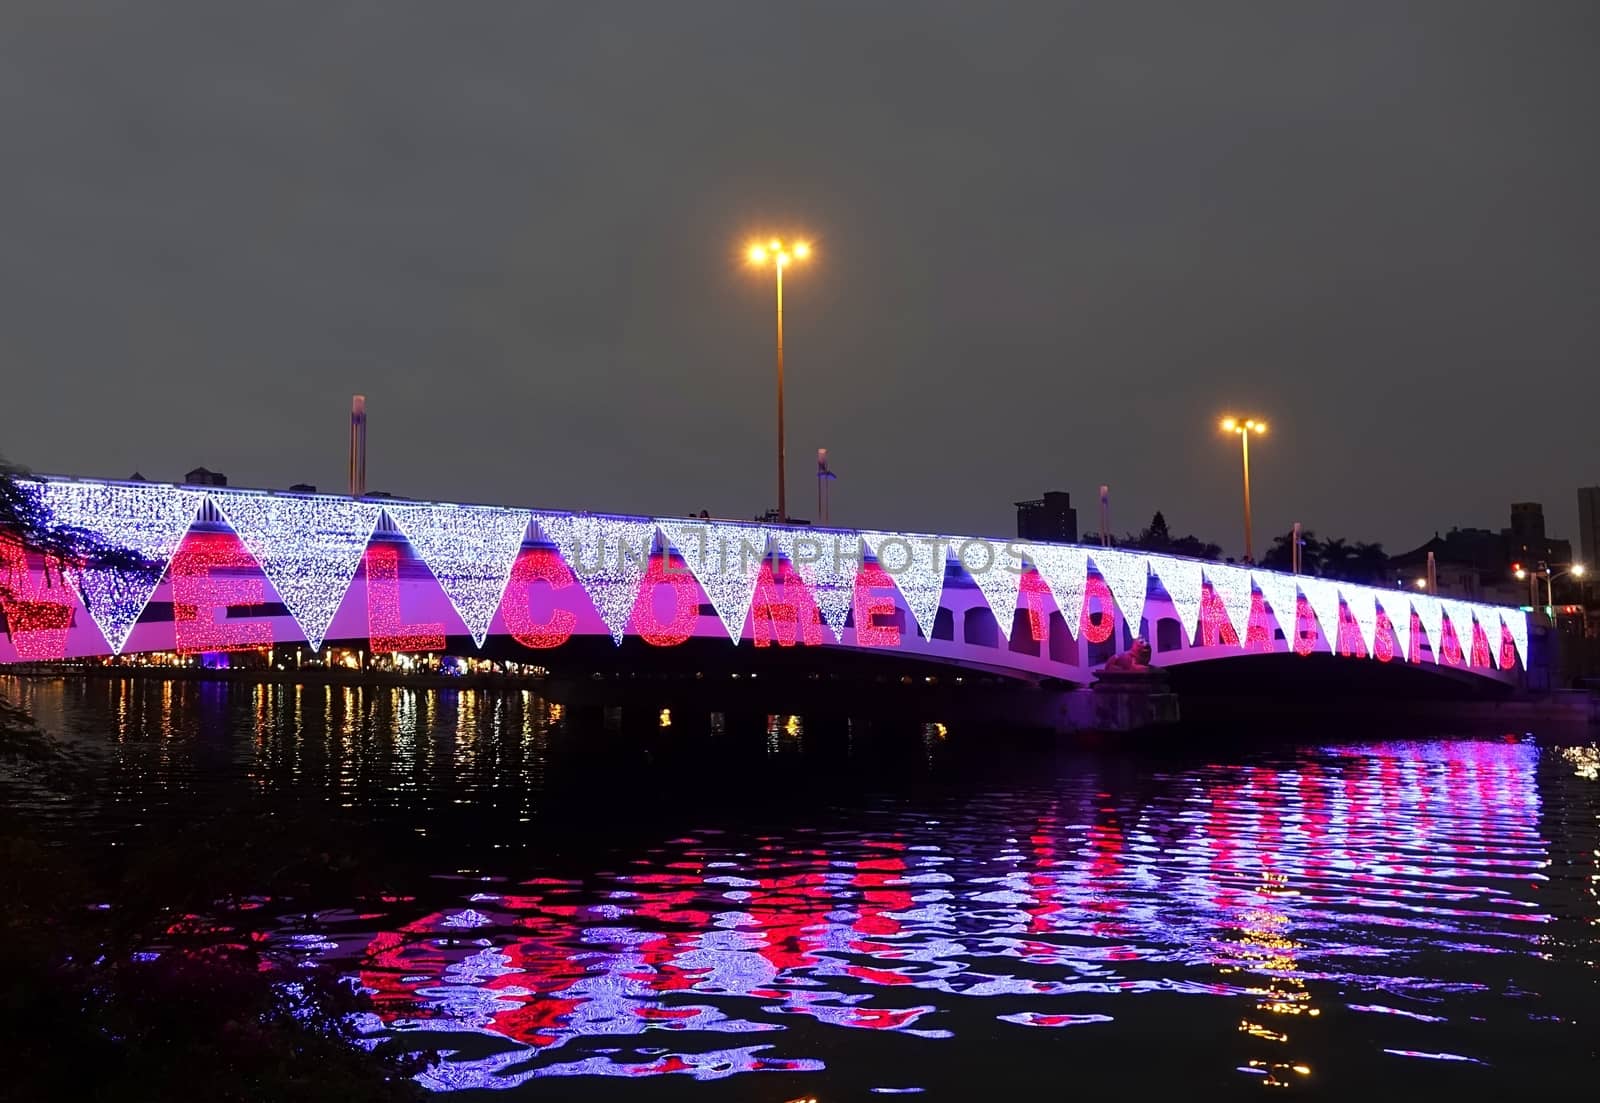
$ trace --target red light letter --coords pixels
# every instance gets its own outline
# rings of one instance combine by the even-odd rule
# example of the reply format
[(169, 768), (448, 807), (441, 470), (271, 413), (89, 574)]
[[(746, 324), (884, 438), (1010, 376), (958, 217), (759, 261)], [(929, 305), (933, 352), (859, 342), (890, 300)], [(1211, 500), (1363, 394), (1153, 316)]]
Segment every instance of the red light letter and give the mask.
[(758, 578), (751, 614), (755, 647), (769, 647), (775, 637), (779, 646), (788, 647), (802, 641), (806, 646), (819, 646), (822, 642), (822, 628), (819, 612), (809, 589), (796, 571), (784, 560), (778, 576), (781, 580), (781, 588), (776, 582), (769, 562), (763, 562)]
[(262, 604), (264, 591), (262, 578), (219, 578), (212, 574), (213, 570), (246, 568), (259, 571), (256, 561), (233, 534), (204, 533), (187, 536), (170, 564), (176, 642), (179, 652), (190, 653), (257, 649), (269, 647), (273, 641), (271, 625), (263, 621), (218, 622), (217, 614), (229, 606)]
[(532, 548), (522, 551), (513, 567), (504, 612), (507, 629), (513, 637), (525, 646), (535, 649), (555, 648), (570, 639), (576, 623), (576, 616), (568, 610), (557, 608), (552, 610), (549, 620), (542, 624), (535, 623), (532, 618), (529, 588), (535, 582), (547, 582), (552, 591), (564, 589), (574, 584), (573, 575), (559, 555), (547, 549)]
[(365, 558), (365, 575), (368, 609), (369, 641), (372, 651), (419, 651), (444, 650), (446, 643), (443, 623), (433, 622), (408, 625), (404, 623), (400, 607), (398, 573), (399, 551), (393, 544), (374, 543), (367, 550)]
[[(670, 567), (665, 566), (663, 558), (657, 557), (651, 559), (631, 616), (631, 626), (637, 635), (654, 646), (676, 646), (687, 640), (693, 633), (699, 613), (699, 588), (683, 560), (675, 557)], [(655, 599), (658, 588), (664, 584), (672, 587), (674, 610), (671, 622), (663, 624), (656, 614)]]
[[(1115, 629), (1114, 598), (1106, 582), (1099, 575), (1089, 575), (1086, 580), (1084, 601), (1082, 613), (1082, 636), (1088, 643), (1102, 643), (1112, 638)], [(1090, 598), (1097, 598), (1099, 602), (1099, 622), (1096, 621), (1090, 607)]]
[(1374, 647), (1374, 656), (1378, 661), (1386, 663), (1391, 661), (1393, 657), (1397, 640), (1397, 633), (1386, 612), (1380, 609), (1378, 615)]
[(1318, 626), (1314, 611), (1307, 600), (1302, 596), (1297, 599), (1294, 645), (1295, 652), (1302, 657), (1310, 656), (1319, 637)]
[(897, 648), (901, 641), (900, 629), (894, 625), (875, 625), (872, 618), (879, 615), (890, 616), (896, 611), (896, 605), (892, 598), (874, 594), (875, 590), (890, 590), (893, 586), (892, 579), (882, 567), (876, 564), (862, 566), (857, 574), (854, 591), (854, 625), (858, 644), (865, 647), (882, 648)]
[[(21, 661), (48, 661), (65, 657), (67, 638), (71, 624), (75, 600), (72, 590), (63, 580), (53, 587), (34, 583), (24, 546), (11, 537), (0, 535), (0, 608), (4, 612), (8, 632)], [(47, 575), (52, 571), (60, 575), (59, 564), (48, 558), (43, 565)]]
[(1054, 599), (1047, 585), (1037, 571), (1029, 570), (1020, 577), (1019, 598), (1027, 610), (1032, 637), (1035, 643), (1042, 643), (1047, 640), (1048, 630), (1046, 598), (1053, 604)]

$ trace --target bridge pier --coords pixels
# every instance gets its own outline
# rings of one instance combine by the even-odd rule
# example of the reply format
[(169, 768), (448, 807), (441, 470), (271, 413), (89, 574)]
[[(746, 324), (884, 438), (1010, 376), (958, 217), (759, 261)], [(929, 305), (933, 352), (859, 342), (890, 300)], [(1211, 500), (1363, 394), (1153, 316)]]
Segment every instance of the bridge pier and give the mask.
[(1177, 725), (1180, 718), (1179, 701), (1162, 670), (1152, 669), (1147, 671), (1127, 672), (1099, 671), (1090, 687), (1073, 690), (1063, 694), (1057, 727), (1060, 732), (1129, 733)]

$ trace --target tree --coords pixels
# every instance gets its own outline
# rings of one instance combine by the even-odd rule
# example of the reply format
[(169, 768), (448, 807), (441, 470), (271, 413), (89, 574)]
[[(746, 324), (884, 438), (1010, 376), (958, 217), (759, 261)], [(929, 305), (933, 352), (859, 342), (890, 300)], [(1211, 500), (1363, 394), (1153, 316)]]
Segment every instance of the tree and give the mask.
[[(24, 469), (9, 463), (0, 455), (0, 543), (20, 544), (23, 551), (41, 557), (46, 585), (65, 585), (65, 570), (88, 566), (116, 570), (129, 574), (160, 574), (164, 564), (152, 562), (132, 550), (111, 544), (94, 533), (56, 523), (38, 490), (38, 482)], [(17, 581), (6, 570), (0, 570), (0, 598), (10, 598)], [(4, 562), (14, 562), (10, 556)]]
[(1130, 533), (1120, 541), (1120, 546), (1157, 553), (1178, 555), (1211, 560), (1221, 559), (1221, 549), (1218, 545), (1203, 541), (1194, 535), (1172, 536), (1163, 513), (1158, 510), (1147, 527), (1139, 533)]
[[(1387, 564), (1387, 556), (1380, 543), (1352, 542), (1340, 537), (1319, 540), (1310, 529), (1301, 532), (1301, 573), (1310, 576), (1364, 583), (1377, 582), (1383, 577)], [(1293, 533), (1285, 533), (1278, 536), (1260, 561), (1264, 568), (1288, 572), (1293, 569)]]

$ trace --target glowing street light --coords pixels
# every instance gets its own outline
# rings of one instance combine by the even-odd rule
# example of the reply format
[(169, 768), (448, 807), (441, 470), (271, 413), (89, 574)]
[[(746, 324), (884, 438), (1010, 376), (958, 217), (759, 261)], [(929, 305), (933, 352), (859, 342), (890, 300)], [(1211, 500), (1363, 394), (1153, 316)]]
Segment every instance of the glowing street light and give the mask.
[(770, 264), (775, 274), (776, 292), (777, 436), (777, 507), (779, 523), (787, 523), (785, 469), (786, 464), (784, 402), (783, 297), (783, 279), (784, 269), (795, 262), (810, 259), (812, 246), (804, 240), (787, 245), (776, 236), (765, 243), (755, 242), (748, 247), (746, 255), (750, 265), (764, 267)]
[(1251, 502), (1248, 441), (1251, 435), (1264, 436), (1268, 427), (1264, 420), (1253, 418), (1243, 420), (1227, 415), (1221, 421), (1220, 426), (1223, 432), (1238, 434), (1241, 440), (1243, 464), (1244, 525), (1245, 533), (1245, 562), (1253, 563)]
[(1530, 592), (1530, 605), (1537, 605), (1537, 578), (1542, 575), (1546, 581), (1546, 613), (1553, 625), (1555, 621), (1555, 607), (1553, 599), (1553, 579), (1570, 576), (1581, 580), (1586, 574), (1586, 566), (1581, 563), (1572, 564), (1565, 571), (1553, 571), (1548, 564), (1541, 562), (1535, 570), (1526, 569), (1520, 562), (1512, 564), (1514, 577), (1520, 581), (1525, 579), (1529, 582)]

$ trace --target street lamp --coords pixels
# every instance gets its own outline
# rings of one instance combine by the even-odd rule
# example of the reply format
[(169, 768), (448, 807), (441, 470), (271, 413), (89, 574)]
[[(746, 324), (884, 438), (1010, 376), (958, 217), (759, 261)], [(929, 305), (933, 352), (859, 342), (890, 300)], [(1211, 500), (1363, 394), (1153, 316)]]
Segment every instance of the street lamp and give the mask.
[(1243, 482), (1245, 545), (1245, 562), (1253, 563), (1251, 502), (1248, 441), (1251, 435), (1264, 435), (1267, 430), (1266, 421), (1252, 418), (1240, 420), (1230, 415), (1222, 419), (1220, 426), (1224, 432), (1238, 434), (1241, 441), (1243, 465)]
[(1581, 580), (1586, 574), (1586, 566), (1581, 563), (1572, 564), (1567, 570), (1553, 572), (1548, 564), (1541, 562), (1537, 570), (1529, 571), (1519, 564), (1514, 564), (1514, 575), (1519, 580), (1528, 579), (1530, 587), (1530, 605), (1536, 605), (1536, 578), (1542, 574), (1546, 580), (1546, 609), (1548, 618), (1553, 625), (1555, 621), (1553, 594), (1553, 578), (1572, 576)]
[(784, 358), (783, 341), (783, 279), (784, 269), (795, 262), (808, 260), (811, 254), (811, 246), (805, 240), (786, 245), (780, 238), (773, 238), (765, 243), (752, 243), (747, 250), (747, 259), (752, 266), (764, 267), (770, 264), (775, 274), (776, 292), (777, 438), (777, 507), (779, 523), (787, 523), (785, 480)]

